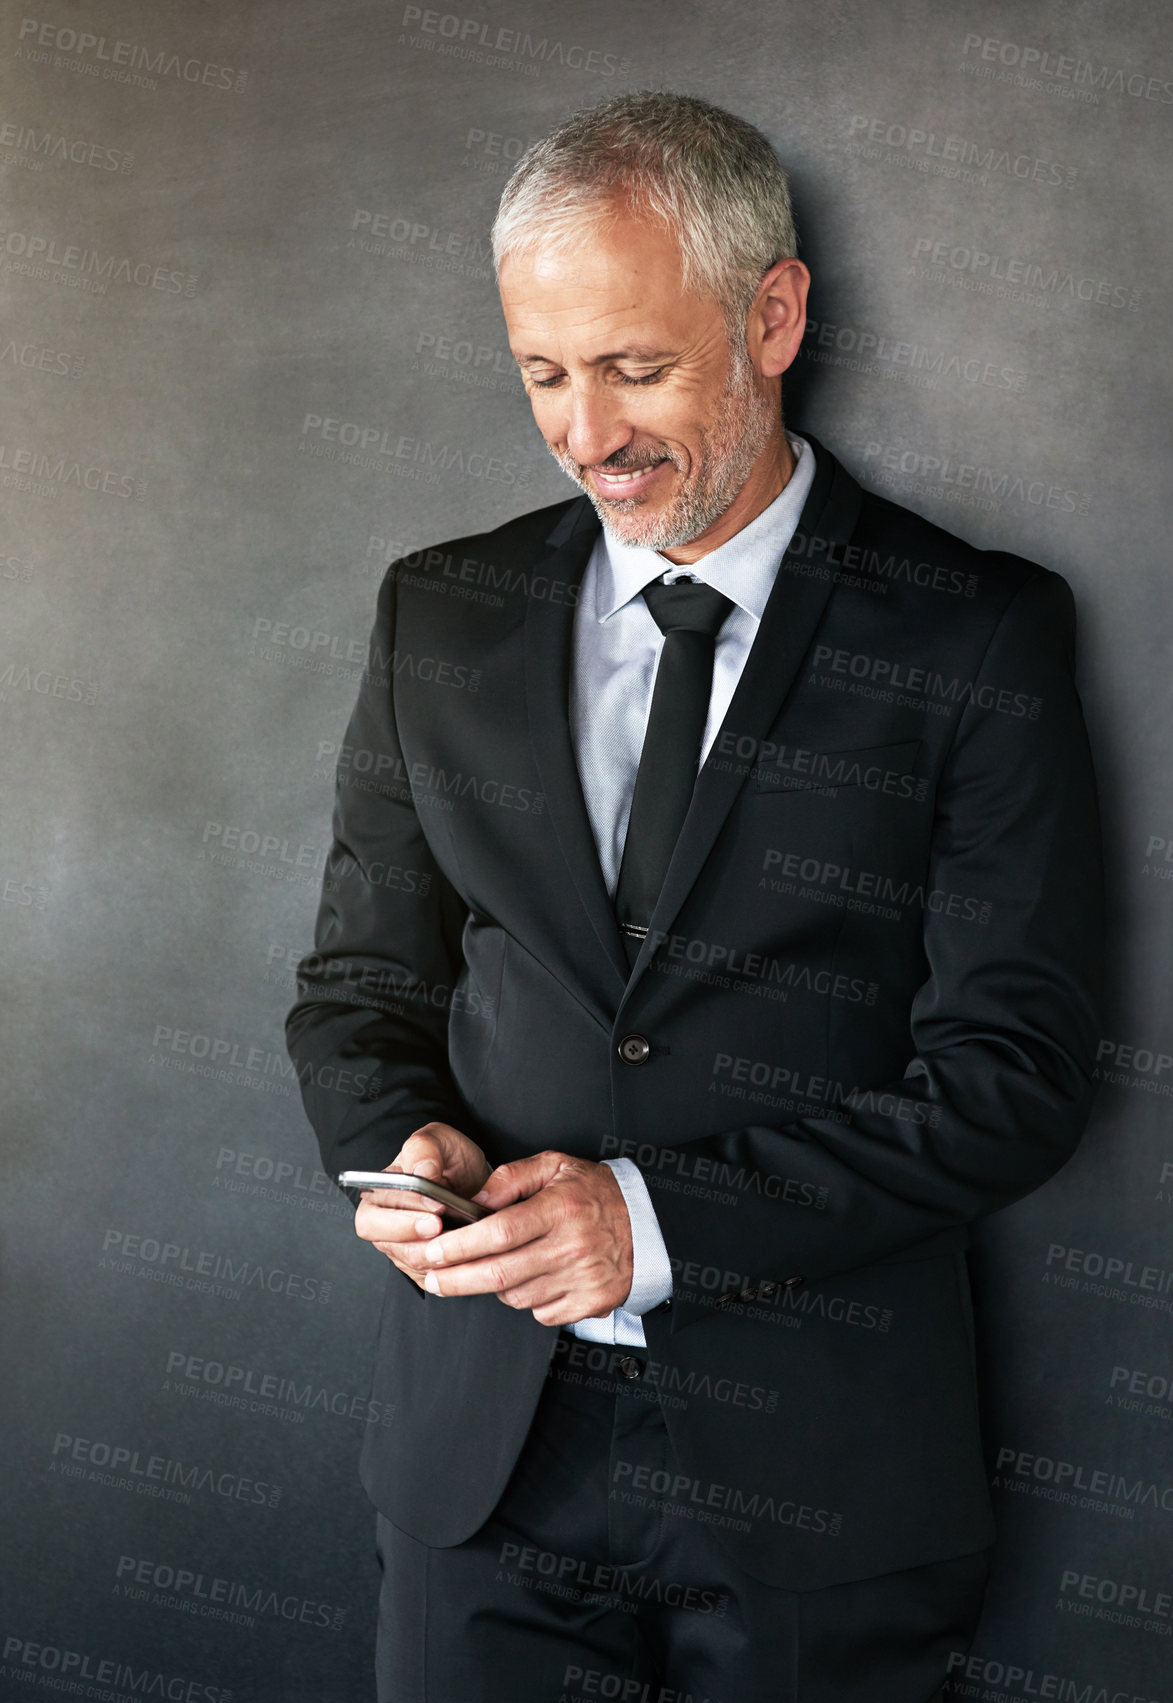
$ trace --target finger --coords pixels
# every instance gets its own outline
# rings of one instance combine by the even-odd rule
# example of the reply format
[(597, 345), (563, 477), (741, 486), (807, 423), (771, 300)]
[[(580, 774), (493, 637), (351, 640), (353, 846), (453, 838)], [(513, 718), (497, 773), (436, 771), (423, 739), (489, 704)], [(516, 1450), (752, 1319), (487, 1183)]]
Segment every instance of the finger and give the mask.
[(547, 1233), (553, 1220), (552, 1209), (547, 1201), (538, 1197), (517, 1203), (482, 1220), (446, 1231), (429, 1244), (428, 1260), (438, 1266), (495, 1256), (524, 1245)]
[(571, 1293), (554, 1300), (531, 1309), (536, 1322), (551, 1327), (565, 1326), (579, 1322), (584, 1316), (581, 1307)]
[(429, 1195), (402, 1188), (392, 1189), (373, 1188), (361, 1191), (363, 1203), (388, 1210), (398, 1210), (417, 1215), (428, 1212), (438, 1217), (442, 1211), (442, 1205)]
[(441, 1220), (438, 1214), (408, 1210), (367, 1202), (365, 1198), (355, 1213), (355, 1232), (363, 1239), (375, 1242), (405, 1243), (425, 1241), (438, 1235)]
[(401, 1271), (413, 1281), (420, 1288), (424, 1288), (424, 1280), (422, 1276), (405, 1266), (399, 1257), (394, 1253), (389, 1245), (376, 1244), (372, 1244), (379, 1252), (383, 1253), (396, 1268)]
[(526, 1281), (516, 1283), (503, 1290), (497, 1291), (498, 1299), (517, 1310), (533, 1310), (539, 1307), (554, 1305), (564, 1299), (568, 1301), (572, 1299), (571, 1292), (567, 1290), (565, 1273), (545, 1271)]
[(429, 1177), (437, 1181), (442, 1179), (444, 1167), (444, 1152), (442, 1143), (437, 1135), (428, 1133), (430, 1126), (425, 1126), (422, 1130), (413, 1133), (404, 1144), (392, 1165), (387, 1169), (395, 1169)]
[(509, 1162), (496, 1168), (480, 1191), (471, 1198), (496, 1210), (532, 1195), (549, 1183), (558, 1173), (566, 1156), (550, 1151)]
[(549, 1254), (538, 1245), (483, 1259), (465, 1262), (446, 1268), (428, 1270), (425, 1285), (429, 1293), (444, 1296), (498, 1293), (517, 1287), (533, 1279), (545, 1276), (547, 1280), (564, 1285), (566, 1279), (549, 1265)]

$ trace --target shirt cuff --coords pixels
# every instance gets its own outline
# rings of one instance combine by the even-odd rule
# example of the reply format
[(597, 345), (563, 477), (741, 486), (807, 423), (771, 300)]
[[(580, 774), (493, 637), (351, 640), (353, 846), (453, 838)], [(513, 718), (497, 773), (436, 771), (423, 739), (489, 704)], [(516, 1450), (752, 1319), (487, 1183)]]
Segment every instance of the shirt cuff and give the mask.
[(670, 1262), (646, 1183), (636, 1165), (630, 1159), (602, 1160), (614, 1173), (627, 1205), (631, 1226), (633, 1250), (633, 1276), (631, 1289), (619, 1309), (640, 1316), (668, 1299), (673, 1288)]

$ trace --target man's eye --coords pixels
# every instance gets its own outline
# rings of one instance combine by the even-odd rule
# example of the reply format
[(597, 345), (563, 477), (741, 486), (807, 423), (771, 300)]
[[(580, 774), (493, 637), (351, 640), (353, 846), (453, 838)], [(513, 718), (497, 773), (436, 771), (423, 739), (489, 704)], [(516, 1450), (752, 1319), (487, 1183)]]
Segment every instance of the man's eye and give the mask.
[[(657, 381), (666, 369), (662, 367), (646, 375), (636, 377), (620, 372), (616, 376), (623, 385), (646, 385)], [(529, 382), (533, 388), (551, 388), (561, 383), (565, 375), (560, 373), (546, 378), (530, 377)]]

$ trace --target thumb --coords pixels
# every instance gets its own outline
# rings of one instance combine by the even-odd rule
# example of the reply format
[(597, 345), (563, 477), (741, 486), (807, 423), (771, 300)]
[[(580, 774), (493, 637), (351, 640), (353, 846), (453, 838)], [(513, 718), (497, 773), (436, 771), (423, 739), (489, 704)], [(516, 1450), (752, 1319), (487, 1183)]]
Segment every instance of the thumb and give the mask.
[(564, 1156), (555, 1152), (544, 1152), (539, 1154), (512, 1161), (495, 1168), (483, 1187), (472, 1198), (476, 1203), (485, 1205), (495, 1210), (532, 1195), (548, 1184), (560, 1170)]
[(433, 1136), (413, 1134), (404, 1144), (395, 1162), (396, 1168), (439, 1181), (443, 1175), (443, 1157), (440, 1143)]

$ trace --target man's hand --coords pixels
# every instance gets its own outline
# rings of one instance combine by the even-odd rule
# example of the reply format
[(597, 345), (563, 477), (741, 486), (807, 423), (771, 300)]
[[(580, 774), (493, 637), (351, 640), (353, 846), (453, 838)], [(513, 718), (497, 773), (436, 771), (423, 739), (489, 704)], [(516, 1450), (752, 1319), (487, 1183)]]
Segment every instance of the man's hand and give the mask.
[(539, 1323), (556, 1326), (605, 1315), (622, 1303), (630, 1291), (633, 1273), (632, 1238), (627, 1204), (610, 1167), (552, 1151), (499, 1166), (473, 1199), (495, 1209), (491, 1217), (446, 1231), (400, 1254), (406, 1269), (428, 1272), (425, 1288), (442, 1297), (494, 1292), (507, 1306), (530, 1309)]
[[(385, 1254), (422, 1288), (424, 1265), (409, 1262), (408, 1251), (438, 1236), (443, 1226), (439, 1213), (426, 1208), (426, 1197), (365, 1190), (355, 1216), (355, 1232)], [(467, 1197), (484, 1184), (492, 1169), (479, 1147), (461, 1132), (443, 1122), (431, 1122), (412, 1133), (388, 1168), (428, 1177)]]

